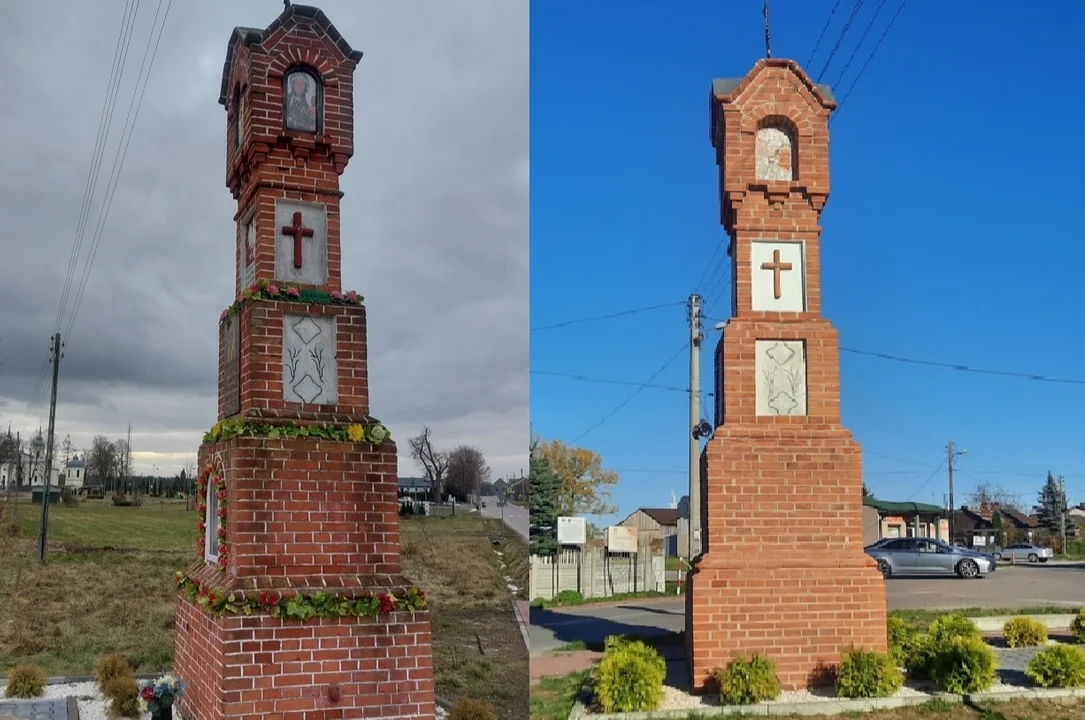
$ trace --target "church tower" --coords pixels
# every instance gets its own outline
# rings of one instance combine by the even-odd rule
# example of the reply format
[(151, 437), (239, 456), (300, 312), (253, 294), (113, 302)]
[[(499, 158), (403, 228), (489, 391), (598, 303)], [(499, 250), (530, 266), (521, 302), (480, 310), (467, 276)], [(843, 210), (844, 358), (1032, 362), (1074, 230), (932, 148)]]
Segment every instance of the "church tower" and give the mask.
[(233, 297), (219, 319), (218, 421), (204, 437), (196, 486), (199, 520), (195, 562), (176, 576), (180, 591), (175, 626), (175, 674), (189, 686), (179, 708), (187, 719), (220, 720), (227, 718), (433, 718), (435, 712), (430, 625), (424, 594), (401, 575), (398, 500), (397, 448), (384, 427), (369, 412), (366, 313), (360, 294), (341, 288), (340, 178), (353, 154), (353, 73), (361, 58), (318, 8), (290, 4), (267, 29), (235, 28), (228, 45), (219, 98), (226, 111), (226, 184), (236, 200)]
[(719, 171), (721, 221), (729, 237), (733, 271), (732, 313), (716, 350), (716, 429), (702, 456), (704, 550), (694, 563), (687, 592), (686, 641), (694, 686), (703, 687), (711, 672), (737, 657), (762, 652), (774, 661), (784, 688), (806, 687), (819, 681), (818, 668), (836, 663), (849, 646), (884, 651), (886, 646), (886, 599), (883, 579), (863, 550), (861, 453), (859, 445), (840, 421), (839, 343), (835, 329), (821, 314), (819, 217), (829, 195), (828, 120), (836, 105), (829, 87), (815, 84), (794, 61), (764, 58), (742, 79), (715, 79), (710, 92), (710, 135)]

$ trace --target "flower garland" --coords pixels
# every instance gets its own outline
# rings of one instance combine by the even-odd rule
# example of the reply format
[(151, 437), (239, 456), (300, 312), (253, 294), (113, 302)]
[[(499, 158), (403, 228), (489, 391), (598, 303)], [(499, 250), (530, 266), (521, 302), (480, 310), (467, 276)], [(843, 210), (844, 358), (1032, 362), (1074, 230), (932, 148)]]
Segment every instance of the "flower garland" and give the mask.
[(212, 615), (242, 614), (247, 616), (262, 611), (273, 617), (299, 621), (305, 621), (315, 617), (333, 618), (346, 617), (362, 617), (373, 618), (399, 611), (415, 612), (426, 609), (428, 605), (425, 593), (416, 587), (412, 587), (399, 597), (388, 593), (369, 594), (354, 598), (321, 591), (308, 595), (298, 593), (286, 595), (272, 591), (246, 593), (239, 591), (228, 592), (177, 571), (174, 576), (176, 586), (194, 603), (199, 605)]
[(222, 570), (226, 570), (228, 557), (228, 544), (226, 528), (227, 510), (227, 503), (225, 481), (221, 474), (216, 472), (215, 466), (210, 466), (198, 477), (196, 486), (197, 502), (197, 508), (200, 518), (198, 525), (199, 532), (198, 557), (203, 558), (205, 554), (206, 538), (207, 492), (214, 492), (218, 500), (218, 509), (217, 513), (219, 520), (217, 532), (217, 565)]
[(290, 439), (307, 438), (324, 439), (337, 442), (366, 442), (378, 446), (390, 437), (388, 429), (378, 422), (368, 426), (357, 424), (340, 425), (324, 424), (310, 424), (300, 425), (290, 422), (275, 424), (249, 422), (242, 416), (215, 424), (203, 437), (203, 444), (210, 444), (238, 436), (261, 437), (272, 439)]
[(362, 305), (364, 298), (355, 291), (342, 292), (336, 291), (329, 292), (315, 289), (303, 289), (295, 286), (279, 287), (264, 278), (246, 287), (239, 299), (222, 311), (219, 320), (220, 325), (239, 311), (246, 301), (279, 301), (320, 304)]

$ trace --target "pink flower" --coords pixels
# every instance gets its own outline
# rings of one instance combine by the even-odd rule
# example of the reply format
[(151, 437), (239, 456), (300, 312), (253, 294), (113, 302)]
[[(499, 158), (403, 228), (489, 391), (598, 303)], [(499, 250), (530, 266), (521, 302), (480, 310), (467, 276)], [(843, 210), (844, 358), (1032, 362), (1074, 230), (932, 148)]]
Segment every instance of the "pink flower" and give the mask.
[(332, 291), (329, 296), (335, 301), (342, 301), (343, 297), (342, 293), (338, 291)]
[(248, 287), (248, 291), (251, 293), (256, 293), (258, 290), (258, 286), (255, 282)]
[(292, 298), (298, 298), (301, 292), (295, 287), (291, 287), (286, 290), (287, 295)]
[(220, 323), (224, 321), (227, 317), (229, 313), (229, 308), (225, 309), (224, 309), (220, 315), (219, 321)]
[(223, 489), (221, 489), (217, 491), (216, 496), (219, 500), (225, 500), (226, 498), (226, 491)]
[(357, 302), (358, 297), (356, 291), (351, 290), (347, 293), (346, 297), (349, 302)]
[(141, 691), (141, 696), (143, 700), (148, 701), (154, 698), (154, 689), (150, 686), (145, 686)]
[(266, 289), (267, 293), (272, 296), (276, 296), (280, 294), (280, 290), (277, 285), (271, 284)]
[(226, 516), (226, 508), (221, 506), (218, 510), (217, 514), (219, 518), (225, 518)]
[(217, 532), (217, 537), (221, 539), (226, 537), (226, 529), (222, 527), (220, 527)]

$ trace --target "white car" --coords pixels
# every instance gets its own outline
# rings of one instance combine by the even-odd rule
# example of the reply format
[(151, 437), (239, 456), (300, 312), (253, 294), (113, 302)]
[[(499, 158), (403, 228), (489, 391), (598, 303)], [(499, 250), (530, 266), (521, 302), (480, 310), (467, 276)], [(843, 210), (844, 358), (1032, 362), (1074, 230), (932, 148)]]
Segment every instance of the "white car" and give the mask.
[(1011, 545), (995, 551), (993, 554), (996, 560), (1007, 562), (1011, 561), (1015, 562), (1042, 563), (1046, 562), (1054, 557), (1053, 549), (1025, 543)]

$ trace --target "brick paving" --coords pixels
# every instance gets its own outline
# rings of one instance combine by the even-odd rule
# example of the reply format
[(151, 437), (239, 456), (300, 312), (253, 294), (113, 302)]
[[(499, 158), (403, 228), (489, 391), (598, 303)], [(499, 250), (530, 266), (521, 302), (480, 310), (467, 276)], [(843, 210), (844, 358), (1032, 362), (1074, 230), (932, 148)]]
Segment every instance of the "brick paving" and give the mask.
[(68, 704), (66, 699), (12, 701), (0, 701), (0, 720), (68, 720)]

